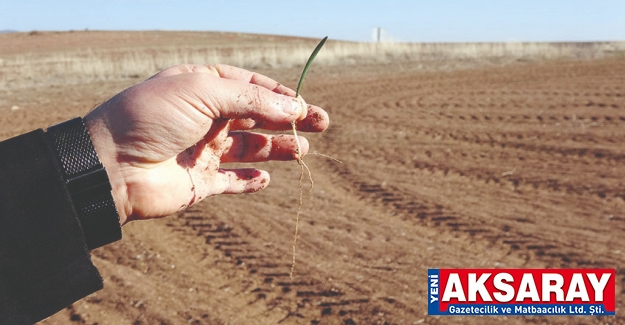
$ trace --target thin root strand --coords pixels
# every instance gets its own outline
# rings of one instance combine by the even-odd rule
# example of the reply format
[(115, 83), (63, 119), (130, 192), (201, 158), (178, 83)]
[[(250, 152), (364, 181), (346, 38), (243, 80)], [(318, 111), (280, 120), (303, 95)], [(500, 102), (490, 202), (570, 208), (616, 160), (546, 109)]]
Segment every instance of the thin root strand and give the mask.
[(332, 160), (341, 164), (343, 164), (344, 163), (340, 160), (331, 156), (319, 153), (308, 153), (308, 155), (315, 155), (324, 157), (328, 159)]
[(299, 199), (299, 203), (296, 215), (294, 236), (293, 240), (292, 251), (292, 263), (290, 273), (290, 278), (293, 278), (296, 260), (296, 246), (298, 237), (299, 229), (299, 221), (302, 208), (303, 204), (303, 177), (306, 170), (311, 184), (309, 191), (311, 195), (314, 183), (311, 172), (309, 168), (303, 160), (303, 157), (301, 147), (297, 133), (295, 122), (292, 122), (292, 128), (295, 138), (297, 146), (297, 159), (298, 163), (301, 167), (299, 179), (299, 186), (300, 192)]

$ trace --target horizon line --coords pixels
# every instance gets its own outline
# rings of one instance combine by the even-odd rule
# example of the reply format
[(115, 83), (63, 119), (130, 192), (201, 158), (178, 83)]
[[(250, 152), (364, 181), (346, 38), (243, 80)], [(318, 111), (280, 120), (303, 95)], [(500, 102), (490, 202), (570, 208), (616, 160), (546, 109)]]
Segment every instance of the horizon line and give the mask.
[[(5, 29), (0, 30), (0, 34), (10, 34), (21, 33), (25, 34), (44, 33), (63, 33), (86, 32), (164, 32), (178, 32), (201, 33), (217, 33), (240, 34), (265, 36), (299, 38), (304, 39), (317, 40), (317, 37), (283, 34), (271, 34), (248, 32), (231, 31), (221, 30), (202, 30), (180, 29), (93, 29), (85, 28), (83, 29), (61, 29), (57, 30), (37, 29), (24, 31), (24, 30)], [(625, 39), (617, 40), (619, 39), (599, 40), (551, 40), (547, 41), (543, 40), (539, 41), (525, 40), (488, 41), (417, 41), (385, 40), (378, 43), (407, 43), (438, 44), (449, 44), (472, 43), (478, 44), (489, 43), (560, 43), (564, 44), (569, 43), (606, 43), (625, 42)], [(374, 41), (359, 41), (329, 38), (329, 41), (334, 41), (354, 43), (377, 43)]]

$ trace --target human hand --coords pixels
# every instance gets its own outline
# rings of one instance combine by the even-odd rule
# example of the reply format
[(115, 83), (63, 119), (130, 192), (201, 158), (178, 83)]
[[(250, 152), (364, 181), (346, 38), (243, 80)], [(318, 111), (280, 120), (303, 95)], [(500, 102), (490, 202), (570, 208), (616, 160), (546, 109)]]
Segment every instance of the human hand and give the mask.
[[(95, 149), (108, 172), (122, 225), (131, 220), (168, 216), (212, 195), (257, 192), (268, 185), (269, 173), (255, 169), (220, 169), (220, 162), (256, 162), (274, 160), (293, 160), (297, 158), (297, 146), (293, 135), (267, 135), (245, 131), (256, 128), (271, 130), (291, 130), (291, 121), (297, 121), (298, 130), (309, 132), (320, 132), (328, 128), (329, 120), (327, 113), (319, 107), (308, 105), (300, 98), (296, 100), (294, 91), (265, 76), (234, 67), (223, 65), (181, 65), (164, 70), (145, 81), (127, 89), (110, 99), (85, 116), (85, 123), (91, 135)], [(299, 137), (303, 155), (308, 151), (308, 143), (305, 138)]]

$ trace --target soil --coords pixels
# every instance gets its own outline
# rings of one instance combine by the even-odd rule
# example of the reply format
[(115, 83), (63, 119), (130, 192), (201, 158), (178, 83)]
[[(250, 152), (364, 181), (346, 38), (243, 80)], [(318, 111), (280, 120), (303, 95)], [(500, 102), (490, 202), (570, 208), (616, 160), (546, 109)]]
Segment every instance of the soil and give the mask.
[[(624, 324), (625, 267), (625, 59), (604, 59), (591, 61), (519, 62), (508, 66), (425, 72), (406, 62), (377, 66), (313, 67), (302, 92), (307, 101), (325, 108), (331, 116), (331, 127), (323, 134), (309, 135), (311, 150), (338, 158), (343, 164), (315, 155), (305, 157), (316, 183), (313, 193), (304, 197), (294, 278), (289, 278), (294, 221), (299, 199), (298, 177), (301, 168), (295, 161), (254, 164), (271, 172), (272, 180), (268, 188), (255, 194), (211, 197), (182, 212), (160, 220), (133, 222), (123, 227), (124, 239), (93, 251), (93, 260), (104, 278), (105, 288), (79, 301), (41, 323), (47, 324), (456, 324), (543, 323)], [(427, 317), (427, 268), (478, 268), (617, 268), (617, 317)], [(91, 108), (138, 80), (121, 80), (66, 86), (60, 84), (28, 89), (0, 90), (0, 138), (5, 138), (84, 114)], [(260, 71), (294, 87), (300, 69)]]

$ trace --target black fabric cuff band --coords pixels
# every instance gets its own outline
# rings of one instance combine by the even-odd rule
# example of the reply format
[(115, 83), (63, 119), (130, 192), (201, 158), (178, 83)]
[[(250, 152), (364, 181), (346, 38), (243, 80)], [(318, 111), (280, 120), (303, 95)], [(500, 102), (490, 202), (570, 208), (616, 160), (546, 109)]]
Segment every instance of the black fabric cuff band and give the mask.
[(71, 197), (85, 236), (87, 247), (91, 250), (115, 241), (121, 239), (121, 227), (119, 223), (119, 216), (111, 192), (111, 187), (107, 172), (101, 163), (82, 119), (79, 117), (53, 126), (47, 129), (46, 136), (51, 145), (55, 150), (63, 171), (63, 177)]

